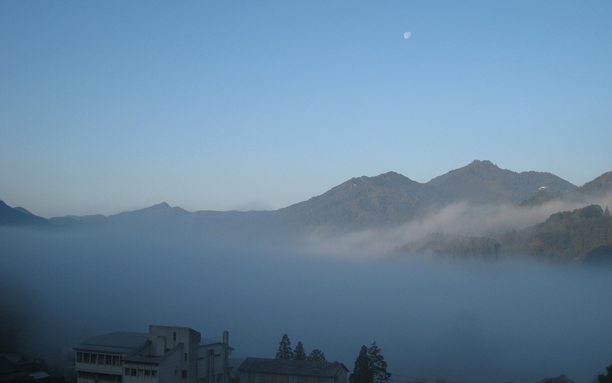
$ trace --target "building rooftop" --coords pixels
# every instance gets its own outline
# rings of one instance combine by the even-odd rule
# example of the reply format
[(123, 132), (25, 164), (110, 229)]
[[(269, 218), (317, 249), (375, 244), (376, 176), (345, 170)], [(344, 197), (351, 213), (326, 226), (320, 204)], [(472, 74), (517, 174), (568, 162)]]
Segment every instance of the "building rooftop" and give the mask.
[(239, 372), (250, 372), (275, 374), (309, 376), (322, 377), (335, 377), (341, 369), (349, 370), (341, 363), (337, 362), (332, 363), (324, 362), (287, 360), (275, 359), (253, 358), (250, 357), (245, 359), (241, 366), (238, 369)]
[(124, 332), (115, 332), (107, 334), (91, 337), (74, 348), (78, 350), (116, 353), (131, 353), (143, 345), (148, 340), (148, 333)]

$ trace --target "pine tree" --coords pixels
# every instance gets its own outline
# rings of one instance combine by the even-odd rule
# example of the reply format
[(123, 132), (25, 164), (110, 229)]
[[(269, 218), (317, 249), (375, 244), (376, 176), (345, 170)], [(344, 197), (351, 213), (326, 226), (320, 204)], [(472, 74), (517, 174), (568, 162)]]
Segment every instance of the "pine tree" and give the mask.
[(368, 354), (370, 366), (373, 374), (373, 383), (387, 383), (391, 377), (391, 373), (387, 373), (387, 364), (380, 352), (380, 347), (379, 349), (375, 341), (368, 350)]
[(307, 360), (312, 361), (321, 361), (326, 362), (326, 360), (324, 354), (321, 350), (317, 349), (314, 349), (310, 354), (307, 359)]
[(375, 341), (370, 348), (362, 346), (359, 356), (355, 362), (355, 366), (353, 372), (349, 378), (350, 383), (388, 383), (392, 374), (387, 372), (387, 365)]
[(294, 354), (291, 347), (291, 343), (287, 334), (284, 334), (280, 343), (279, 344), (279, 348), (276, 355), (276, 359), (284, 359), (289, 360), (294, 358)]
[(602, 374), (598, 374), (597, 381), (599, 383), (612, 383), (612, 365), (609, 365), (606, 369), (607, 373), (606, 375)]
[(304, 349), (303, 345), (300, 340), (298, 342), (294, 351), (294, 360), (306, 360), (307, 358)]
[(370, 363), (368, 353), (368, 348), (364, 345), (363, 345), (357, 358), (355, 364), (353, 371), (349, 378), (349, 383), (373, 383), (374, 379), (373, 371), (370, 367)]
[(610, 218), (610, 212), (608, 206), (606, 206), (603, 216), (606, 218)]

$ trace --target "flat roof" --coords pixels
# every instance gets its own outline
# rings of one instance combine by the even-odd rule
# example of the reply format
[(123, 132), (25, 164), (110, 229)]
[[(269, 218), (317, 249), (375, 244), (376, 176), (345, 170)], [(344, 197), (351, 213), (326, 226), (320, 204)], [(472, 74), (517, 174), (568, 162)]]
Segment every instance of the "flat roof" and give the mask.
[(91, 351), (114, 353), (130, 353), (143, 345), (148, 339), (148, 333), (126, 332), (119, 331), (107, 334), (91, 337), (75, 347), (76, 350)]

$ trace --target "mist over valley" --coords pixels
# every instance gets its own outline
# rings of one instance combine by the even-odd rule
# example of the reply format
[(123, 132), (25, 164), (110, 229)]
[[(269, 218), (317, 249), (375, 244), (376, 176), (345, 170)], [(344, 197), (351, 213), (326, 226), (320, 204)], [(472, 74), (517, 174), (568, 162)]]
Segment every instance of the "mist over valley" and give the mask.
[[(307, 349), (321, 348), (329, 361), (338, 360), (351, 369), (361, 345), (377, 341), (395, 381), (414, 381), (425, 378), (477, 382), (531, 382), (564, 374), (577, 382), (588, 382), (610, 363), (612, 304), (610, 268), (604, 265), (586, 266), (580, 253), (564, 261), (552, 262), (528, 254), (501, 254), (493, 258), (456, 256), (452, 254), (408, 252), (405, 248), (436, 232), (464, 238), (485, 237), (499, 240), (510, 230), (522, 230), (542, 222), (563, 211), (579, 213), (595, 203), (602, 207), (593, 219), (606, 220), (603, 210), (611, 202), (609, 173), (578, 188), (548, 174), (564, 191), (543, 199), (541, 185), (532, 187), (532, 194), (517, 199), (509, 188), (498, 201), (493, 191), (510, 174), (487, 163), (475, 162), (462, 170), (473, 176), (457, 178), (447, 190), (461, 191), (461, 183), (490, 197), (463, 199), (438, 190), (438, 199), (432, 203), (432, 185), (415, 184), (392, 172), (379, 177), (352, 179), (323, 195), (279, 211), (243, 212), (191, 212), (164, 204), (114, 216), (68, 217), (15, 221), (15, 211), (31, 216), (25, 208), (6, 210), (0, 230), (3, 321), (13, 326), (5, 344), (20, 352), (60, 359), (61, 350), (91, 336), (114, 331), (143, 331), (150, 324), (180, 325), (200, 330), (205, 337), (214, 339), (228, 329), (235, 357), (273, 357), (282, 334), (287, 333), (295, 344), (299, 339)], [(429, 200), (418, 190), (428, 188)], [(417, 201), (408, 207), (401, 205), (408, 200)], [(546, 201), (532, 202), (535, 195)], [(609, 231), (603, 242), (610, 245)]]

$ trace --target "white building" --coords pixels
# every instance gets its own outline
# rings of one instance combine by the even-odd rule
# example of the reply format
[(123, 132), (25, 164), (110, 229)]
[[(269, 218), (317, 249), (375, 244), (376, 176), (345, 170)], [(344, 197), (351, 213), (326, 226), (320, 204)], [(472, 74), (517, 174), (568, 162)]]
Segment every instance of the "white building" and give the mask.
[(229, 378), (228, 357), (233, 349), (228, 344), (228, 333), (224, 331), (222, 342), (202, 339), (200, 333), (190, 328), (169, 326), (151, 326), (148, 333), (117, 332), (94, 337), (88, 339), (75, 348), (75, 369), (77, 373), (77, 383), (216, 383), (226, 383)]

